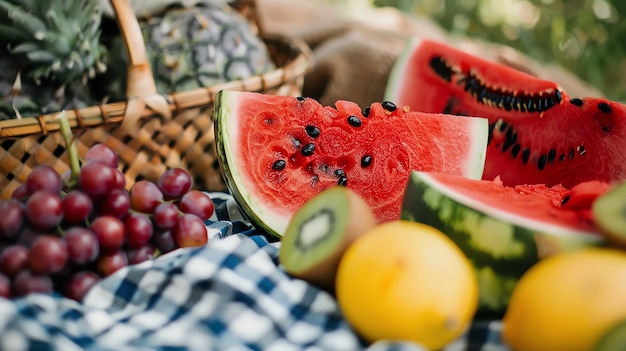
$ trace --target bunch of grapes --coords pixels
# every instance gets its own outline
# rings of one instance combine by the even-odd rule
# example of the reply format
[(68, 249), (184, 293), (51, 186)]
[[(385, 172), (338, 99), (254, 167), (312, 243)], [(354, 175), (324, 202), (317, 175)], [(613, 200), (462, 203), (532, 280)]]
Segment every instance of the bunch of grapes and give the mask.
[(207, 230), (204, 221), (214, 213), (214, 203), (204, 192), (192, 190), (192, 179), (185, 170), (178, 168), (169, 169), (162, 174), (156, 183), (145, 180), (138, 181), (127, 192), (125, 177), (118, 168), (118, 155), (105, 144), (97, 144), (89, 149), (77, 171), (69, 171), (60, 176), (51, 166), (41, 165), (33, 169), (24, 183), (14, 190), (11, 200), (0, 201), (0, 296), (9, 298), (22, 296), (35, 292), (47, 293), (55, 291), (78, 302), (94, 284), (125, 266), (142, 262), (181, 247), (201, 246), (208, 242)]

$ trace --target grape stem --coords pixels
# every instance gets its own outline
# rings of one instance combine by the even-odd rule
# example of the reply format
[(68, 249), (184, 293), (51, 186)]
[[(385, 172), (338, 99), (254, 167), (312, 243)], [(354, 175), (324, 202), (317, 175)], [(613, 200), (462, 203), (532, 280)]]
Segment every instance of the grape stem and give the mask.
[(70, 178), (70, 183), (74, 183), (76, 180), (80, 171), (80, 166), (78, 153), (75, 143), (74, 145), (73, 134), (65, 113), (65, 110), (62, 110), (57, 117), (61, 133), (68, 148), (68, 157), (69, 157), (71, 173)]

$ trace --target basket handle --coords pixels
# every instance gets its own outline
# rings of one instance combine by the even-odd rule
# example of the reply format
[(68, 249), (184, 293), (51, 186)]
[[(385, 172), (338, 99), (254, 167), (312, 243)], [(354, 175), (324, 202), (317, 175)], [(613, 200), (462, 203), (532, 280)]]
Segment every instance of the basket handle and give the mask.
[(127, 104), (123, 119), (120, 128), (125, 129), (135, 126), (146, 108), (150, 109), (169, 120), (173, 114), (165, 96), (158, 94), (151, 67), (147, 57), (143, 36), (137, 19), (128, 1), (129, 0), (110, 0), (115, 13), (118, 26), (125, 44), (129, 59), (126, 94), (127, 100)]

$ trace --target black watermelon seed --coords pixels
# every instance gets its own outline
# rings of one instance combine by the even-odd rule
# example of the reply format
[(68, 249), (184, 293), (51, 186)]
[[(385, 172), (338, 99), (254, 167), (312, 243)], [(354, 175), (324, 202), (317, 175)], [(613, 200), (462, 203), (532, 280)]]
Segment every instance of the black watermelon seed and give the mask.
[(511, 153), (514, 159), (516, 158), (519, 153), (521, 149), (521, 146), (518, 144), (516, 144), (512, 147), (511, 152)]
[(306, 98), (302, 96), (299, 96), (295, 98), (297, 99), (297, 100), (301, 102), (305, 100)]
[(487, 144), (489, 145), (491, 142), (493, 137), (493, 133), (495, 128), (495, 123), (490, 123), (489, 126), (489, 130)]
[(575, 156), (575, 150), (573, 149), (571, 149), (568, 154), (569, 159), (573, 159)]
[(577, 147), (577, 152), (578, 150), (579, 155), (581, 155), (585, 154), (586, 151), (584, 146), (582, 145), (581, 145)]
[(548, 153), (548, 157), (547, 162), (550, 163), (554, 161), (556, 157), (556, 150), (554, 149), (550, 149)]
[(530, 150), (529, 148), (525, 148), (522, 153), (522, 160), (525, 165), (529, 160), (530, 154)]
[(314, 153), (315, 147), (316, 146), (312, 143), (307, 143), (309, 144), (304, 145), (301, 150), (301, 154), (304, 156), (310, 156)]
[(346, 176), (341, 176), (343, 177), (340, 177), (337, 183), (338, 185), (343, 186), (347, 186), (347, 181), (348, 181)]
[(354, 115), (350, 115), (347, 119), (348, 122), (351, 126), (356, 127), (360, 127), (362, 123), (360, 119), (356, 116)]
[(361, 158), (361, 167), (365, 168), (366, 167), (370, 166), (372, 162), (372, 156), (368, 155), (366, 155)]
[(337, 178), (340, 178), (345, 177), (345, 171), (342, 169), (336, 169), (334, 173)]
[(307, 125), (305, 128), (307, 135), (308, 135), (312, 138), (314, 138), (319, 137), (320, 133), (320, 129), (318, 127), (311, 125)]
[(554, 97), (556, 101), (556, 103), (560, 103), (562, 99), (562, 95), (560, 91), (559, 90), (555, 90), (554, 95)]
[(570, 98), (570, 103), (576, 106), (577, 106), (581, 107), (583, 104), (583, 100), (578, 98), (572, 98), (571, 100)]
[(529, 112), (535, 112), (535, 102), (532, 100), (528, 100), (526, 104), (526, 110)]
[(429, 65), (433, 71), (443, 79), (448, 82), (450, 82), (454, 73), (454, 72), (441, 56), (437, 56), (432, 58)]
[(612, 111), (612, 110), (611, 106), (607, 103), (599, 103), (597, 106), (600, 111), (604, 113), (611, 113)]
[(396, 104), (392, 103), (394, 102), (387, 101), (383, 101), (381, 104), (384, 109), (390, 112), (392, 112), (396, 110), (397, 108)]
[(511, 111), (512, 107), (511, 104), (513, 97), (510, 95), (505, 95), (503, 101), (503, 105), (506, 111)]
[(570, 199), (570, 197), (571, 196), (567, 195), (566, 196), (565, 195), (561, 201), (561, 205), (565, 205)]
[(543, 170), (545, 167), (547, 160), (547, 156), (544, 154), (539, 157), (537, 165), (539, 170)]
[[(540, 112), (545, 110), (547, 105), (547, 100), (542, 99), (538, 99), (536, 103), (536, 110)], [(545, 102), (545, 106), (544, 104)]]
[(559, 161), (564, 161), (565, 159), (565, 154), (561, 154), (559, 157)]
[(501, 122), (499, 126), (499, 130), (500, 132), (504, 132), (507, 128), (508, 127), (508, 123), (506, 121), (500, 120)]
[(276, 160), (272, 165), (272, 169), (277, 171), (282, 170), (286, 167), (286, 162), (283, 160)]
[(367, 118), (368, 116), (369, 118), (370, 111), (370, 107), (366, 107), (363, 112), (363, 114), (362, 112), (363, 116)]

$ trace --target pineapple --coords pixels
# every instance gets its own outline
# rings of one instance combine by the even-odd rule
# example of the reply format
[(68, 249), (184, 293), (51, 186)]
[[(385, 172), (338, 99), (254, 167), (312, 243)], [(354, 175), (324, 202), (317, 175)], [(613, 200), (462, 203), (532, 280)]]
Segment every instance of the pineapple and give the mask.
[[(199, 3), (209, 3), (222, 5), (234, 0), (148, 0), (127, 0), (135, 15), (140, 18), (154, 16), (161, 13), (174, 6), (189, 7), (194, 6)], [(114, 13), (110, 0), (98, 0), (101, 8), (106, 16), (113, 17)]]
[(0, 0), (0, 120), (25, 116), (31, 116), (58, 111), (67, 108), (79, 108), (93, 104), (88, 83), (95, 75), (104, 71), (106, 67), (103, 61), (106, 50), (100, 42), (100, 24), (102, 15), (95, 0)]
[[(184, 91), (209, 86), (266, 72), (274, 67), (269, 55), (267, 48), (254, 29), (244, 17), (227, 4), (214, 1), (201, 3), (188, 7), (170, 8), (161, 14), (141, 19), (140, 25), (158, 92), (163, 94)], [(108, 81), (105, 94), (113, 101), (124, 99), (126, 79), (127, 56), (123, 41), (119, 38), (110, 45)]]

